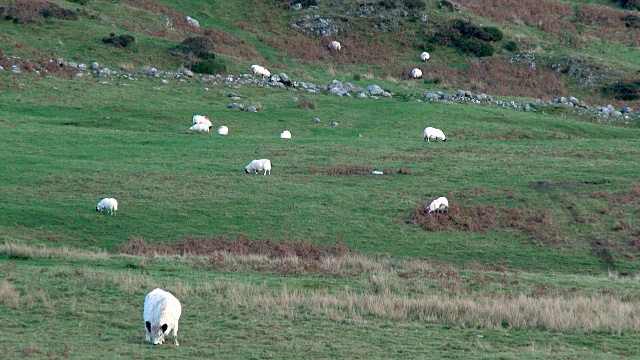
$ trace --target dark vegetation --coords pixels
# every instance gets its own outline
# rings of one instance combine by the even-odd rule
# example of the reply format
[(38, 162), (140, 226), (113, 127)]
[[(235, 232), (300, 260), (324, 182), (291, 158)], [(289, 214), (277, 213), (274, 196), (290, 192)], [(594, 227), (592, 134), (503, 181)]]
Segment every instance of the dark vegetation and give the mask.
[(616, 3), (621, 7), (627, 9), (635, 9), (640, 10), (640, 0), (615, 0)]
[(481, 27), (474, 25), (470, 22), (458, 19), (451, 21), (447, 24), (436, 31), (430, 41), (439, 45), (452, 46), (463, 52), (475, 55), (479, 57), (487, 57), (492, 55), (496, 51), (490, 43), (502, 41), (503, 34), (498, 28), (492, 27)]
[(608, 86), (602, 87), (602, 93), (605, 97), (614, 98), (618, 100), (629, 101), (636, 100), (640, 99), (640, 80), (633, 81), (623, 82)]
[(37, 23), (43, 23), (45, 19), (77, 20), (82, 13), (80, 10), (75, 11), (61, 7), (51, 2), (44, 0), (18, 0), (11, 2), (6, 6), (0, 7), (0, 15), (3, 19), (12, 21), (16, 23), (24, 24)]
[(118, 47), (128, 47), (135, 43), (135, 37), (130, 35), (122, 34), (124, 35), (117, 35), (114, 33), (110, 33), (109, 36), (103, 38), (101, 42), (108, 45), (112, 45)]
[(214, 74), (226, 71), (226, 67), (224, 63), (218, 59), (216, 59), (214, 52), (215, 46), (214, 42), (210, 37), (202, 36), (190, 37), (182, 41), (176, 48), (176, 53), (186, 56), (185, 66), (197, 73), (208, 74)]

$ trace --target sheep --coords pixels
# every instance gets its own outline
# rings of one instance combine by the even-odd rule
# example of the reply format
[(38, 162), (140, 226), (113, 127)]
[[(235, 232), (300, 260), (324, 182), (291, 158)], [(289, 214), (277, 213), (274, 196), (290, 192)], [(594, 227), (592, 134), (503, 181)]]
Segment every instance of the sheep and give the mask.
[(212, 127), (213, 126), (201, 123), (196, 123), (198, 124), (195, 124), (189, 129), (193, 131), (204, 132), (208, 133)]
[(145, 340), (150, 342), (154, 345), (158, 345), (164, 342), (164, 337), (171, 332), (173, 337), (175, 346), (179, 346), (177, 336), (179, 319), (181, 315), (181, 305), (178, 299), (170, 293), (161, 289), (156, 288), (145, 296), (143, 314), (143, 319), (145, 326), (146, 333)]
[(291, 134), (290, 131), (286, 130), (285, 130), (281, 132), (280, 137), (281, 138), (285, 139), (289, 139), (291, 138)]
[(200, 27), (199, 22), (195, 19), (191, 18), (190, 16), (186, 16), (185, 19), (188, 24), (194, 27), (198, 28)]
[(427, 52), (422, 52), (420, 55), (421, 60), (424, 61), (429, 61), (430, 59), (430, 54)]
[(423, 75), (421, 70), (417, 68), (414, 68), (411, 73), (411, 77), (414, 79), (417, 79), (422, 78)]
[(251, 68), (252, 72), (254, 76), (262, 76), (263, 80), (266, 77), (271, 77), (271, 74), (267, 68), (257, 65), (252, 65)]
[(253, 170), (256, 176), (259, 171), (264, 171), (264, 172), (263, 176), (267, 174), (267, 172), (268, 172), (270, 176), (271, 164), (270, 160), (266, 159), (258, 159), (260, 160), (255, 159), (257, 160), (252, 160), (245, 168), (245, 172), (248, 173)]
[(431, 202), (427, 208), (428, 209), (428, 213), (437, 212), (442, 212), (448, 210), (449, 205), (448, 200), (446, 197), (439, 197)]
[(116, 199), (112, 198), (103, 198), (96, 206), (96, 212), (101, 211), (102, 213), (105, 208), (109, 212), (110, 216), (115, 216), (118, 209), (118, 203)]
[(202, 123), (210, 125), (212, 125), (210, 119), (206, 116), (198, 115), (194, 115), (192, 119), (192, 123), (195, 124)]
[(328, 50), (332, 52), (336, 52), (341, 50), (341, 43), (337, 41), (332, 41), (326, 46), (328, 46)]
[(436, 128), (430, 127), (428, 127), (424, 129), (424, 141), (429, 142), (431, 138), (432, 139), (435, 139), (436, 143), (440, 138), (443, 142), (446, 142), (446, 137), (442, 130)]
[(218, 129), (218, 134), (223, 135), (228, 135), (228, 131), (229, 131), (227, 126), (220, 126)]

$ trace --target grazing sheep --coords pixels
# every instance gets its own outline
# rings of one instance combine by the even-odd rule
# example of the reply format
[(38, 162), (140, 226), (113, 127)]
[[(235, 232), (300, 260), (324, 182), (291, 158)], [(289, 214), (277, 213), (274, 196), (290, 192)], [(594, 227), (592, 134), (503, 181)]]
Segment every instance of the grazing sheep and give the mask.
[(175, 346), (179, 346), (177, 336), (179, 319), (181, 315), (181, 305), (178, 299), (170, 293), (161, 289), (156, 288), (145, 296), (144, 304), (143, 317), (146, 332), (145, 341), (148, 341), (155, 345), (161, 344), (165, 341), (164, 337), (172, 331)]
[(223, 135), (228, 135), (228, 131), (229, 131), (227, 126), (220, 126), (218, 129), (218, 134)]
[(190, 16), (186, 16), (185, 18), (187, 23), (190, 25), (195, 27), (198, 28), (200, 27), (199, 22), (195, 19), (191, 18)]
[(337, 41), (331, 41), (328, 45), (328, 50), (332, 52), (336, 52), (341, 50), (341, 43)]
[(272, 75), (271, 74), (267, 68), (257, 65), (252, 65), (251, 68), (252, 72), (254, 76), (262, 76), (263, 80), (265, 77), (269, 77)]
[(290, 131), (286, 130), (285, 130), (281, 132), (280, 137), (281, 138), (285, 139), (289, 139), (291, 138), (291, 134)]
[(428, 127), (424, 129), (424, 141), (430, 142), (430, 139), (435, 139), (436, 143), (440, 138), (443, 142), (446, 142), (446, 137), (442, 130), (436, 128), (430, 127)]
[(195, 124), (203, 124), (210, 127), (209, 128), (213, 127), (211, 122), (207, 116), (198, 115), (194, 115), (192, 119), (192, 123)]
[(423, 75), (421, 70), (417, 68), (414, 68), (411, 73), (411, 77), (414, 79), (422, 78)]
[(440, 197), (430, 203), (430, 205), (426, 208), (428, 209), (428, 213), (435, 212), (442, 212), (447, 210), (449, 206), (448, 199), (445, 197)]
[(201, 123), (196, 123), (198, 124), (195, 124), (189, 129), (193, 131), (204, 132), (208, 133), (212, 127), (213, 126)]
[(256, 176), (259, 171), (264, 171), (264, 175), (268, 174), (266, 173), (268, 172), (270, 176), (271, 164), (270, 160), (266, 159), (258, 159), (260, 160), (255, 159), (257, 160), (252, 160), (245, 168), (245, 173), (250, 173), (250, 171), (254, 171), (254, 176), (255, 174)]
[(112, 198), (103, 198), (96, 206), (96, 212), (100, 211), (101, 213), (105, 209), (109, 211), (110, 216), (115, 216), (118, 209), (118, 203), (116, 199)]
[(421, 60), (424, 61), (429, 61), (430, 57), (430, 54), (427, 52), (422, 52), (420, 56)]

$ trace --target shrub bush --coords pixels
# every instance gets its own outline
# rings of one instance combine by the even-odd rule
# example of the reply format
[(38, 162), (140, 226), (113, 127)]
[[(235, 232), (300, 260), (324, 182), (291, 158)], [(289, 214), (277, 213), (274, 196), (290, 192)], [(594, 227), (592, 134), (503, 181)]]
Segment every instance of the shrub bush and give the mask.
[(43, 23), (43, 19), (52, 18), (64, 20), (77, 20), (81, 12), (67, 9), (45, 0), (21, 0), (19, 1), (9, 2), (9, 5), (5, 7), (0, 7), (0, 15), (3, 19), (12, 21), (16, 23), (21, 23), (25, 24), (34, 23)]
[(633, 28), (637, 29), (640, 28), (640, 18), (636, 16), (632, 15), (628, 15), (620, 19), (625, 22), (625, 26), (628, 28)]
[(518, 52), (519, 50), (517, 43), (514, 41), (509, 41), (504, 44), (504, 49), (511, 52)]
[(187, 38), (180, 43), (177, 47), (177, 51), (183, 54), (200, 59), (205, 60), (211, 60), (215, 58), (215, 54), (213, 53), (215, 46), (214, 42), (210, 38), (201, 36), (199, 37), (193, 37)]
[(503, 38), (503, 34), (501, 30), (495, 27), (486, 27), (482, 28), (486, 33), (490, 34), (493, 39), (490, 41), (498, 42), (502, 40)]
[(133, 36), (129, 35), (122, 35), (116, 36), (115, 33), (110, 33), (109, 37), (104, 37), (101, 41), (105, 44), (111, 44), (117, 47), (127, 47), (135, 43), (135, 39)]
[(89, 2), (89, 0), (67, 0), (69, 1), (80, 5), (84, 5), (83, 6), (88, 4)]
[(618, 100), (628, 101), (640, 99), (640, 81), (633, 81), (631, 82), (624, 82), (608, 86), (602, 88), (602, 93), (606, 96), (613, 97)]
[(212, 58), (200, 60), (194, 63), (191, 67), (191, 71), (196, 73), (207, 74), (215, 75), (214, 74), (222, 73), (226, 71), (226, 65), (221, 61), (217, 59)]
[(491, 45), (486, 43), (479, 39), (475, 38), (463, 38), (458, 41), (454, 43), (457, 48), (464, 52), (473, 54), (479, 57), (484, 57), (493, 55), (494, 49)]
[(640, 0), (618, 0), (616, 1), (620, 7), (627, 9), (636, 9), (640, 10)]

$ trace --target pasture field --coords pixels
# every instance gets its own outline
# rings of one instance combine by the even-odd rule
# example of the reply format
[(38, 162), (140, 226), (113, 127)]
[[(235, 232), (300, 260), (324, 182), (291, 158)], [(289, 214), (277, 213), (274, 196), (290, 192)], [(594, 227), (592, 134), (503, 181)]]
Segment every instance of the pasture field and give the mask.
[[(234, 0), (72, 0), (12, 0), (0, 7), (0, 163), (0, 359), (603, 359), (640, 358), (640, 128), (636, 115), (626, 120), (583, 115), (564, 105), (544, 106), (531, 113), (492, 105), (452, 104), (426, 101), (423, 92), (468, 90), (515, 102), (575, 96), (590, 104), (637, 107), (640, 25), (638, 11), (608, 0), (522, 1), (516, 6), (507, 0), (459, 1), (460, 13), (440, 6), (440, 1), (394, 0), (364, 4), (358, 0), (323, 0), (318, 9), (293, 10), (292, 1)], [(222, 75), (246, 73), (253, 63), (320, 86), (335, 79), (364, 88), (375, 83), (394, 95), (390, 98), (349, 98), (297, 90), (204, 83), (197, 77), (184, 81), (143, 76), (99, 78), (95, 72), (60, 69), (54, 59), (99, 65), (124, 73), (151, 68), (180, 73), (195, 59), (175, 49), (182, 40), (203, 35), (216, 46), (205, 54), (227, 66)], [(143, 296), (157, 286), (173, 293), (183, 304), (178, 347), (144, 343)], [(481, 58), (461, 50), (449, 34), (456, 19), (492, 29), (494, 55)], [(291, 26), (307, 15), (337, 22), (345, 52), (326, 52), (327, 38), (315, 37)], [(270, 176), (244, 174), (244, 166), (256, 158), (269, 158), (274, 166)], [(188, 132), (194, 114), (208, 115), (214, 126), (210, 135)], [(120, 207), (115, 218), (95, 212), (95, 205), (104, 197), (116, 197)], [(425, 214), (424, 207), (441, 195), (452, 205), (446, 214)], [(135, 36), (135, 43), (123, 48), (100, 41), (111, 33)], [(449, 140), (423, 143), (424, 127), (441, 127)], [(628, 85), (629, 101), (602, 93), (609, 83)], [(228, 108), (231, 102), (257, 106), (257, 114)], [(413, 67), (423, 68), (425, 80), (405, 80)], [(203, 28), (191, 28), (183, 21), (186, 14), (198, 19)], [(432, 61), (423, 64), (416, 56), (423, 50), (431, 51)], [(520, 54), (535, 57), (535, 67), (513, 58)], [(228, 137), (214, 133), (220, 124), (230, 128)], [(284, 129), (292, 132), (292, 140), (278, 138)]]
[[(5, 75), (0, 124), (0, 163), (2, 267), (1, 320), (6, 330), (1, 355), (6, 358), (170, 358), (179, 352), (181, 358), (433, 358), (614, 358), (638, 355), (638, 284), (635, 240), (638, 229), (638, 128), (633, 124), (595, 124), (561, 110), (531, 113), (478, 105), (448, 105), (419, 101), (411, 86), (390, 84), (396, 98), (354, 99), (261, 88), (213, 86), (207, 91), (197, 82), (163, 84), (148, 78), (104, 84), (91, 79), (66, 79)], [(179, 349), (145, 345), (141, 318), (143, 296), (155, 286), (174, 292), (184, 304)], [(284, 258), (266, 252), (214, 253), (183, 246), (153, 257), (139, 248), (217, 239), (233, 242), (335, 244), (345, 251), (313, 257), (295, 251)], [(208, 114), (216, 127), (223, 124), (230, 127), (229, 136), (187, 133), (192, 114)], [(453, 212), (426, 219), (418, 210), (440, 194), (449, 197)], [(243, 168), (252, 158), (270, 158), (274, 165), (271, 176), (246, 175)], [(250, 113), (227, 109), (229, 90), (241, 95), (243, 104), (261, 104), (263, 112)], [(116, 218), (94, 212), (95, 204), (106, 195), (119, 199), (120, 207)], [(450, 141), (423, 143), (421, 130), (430, 124), (445, 129)], [(316, 109), (298, 108), (294, 96), (314, 104)], [(278, 139), (284, 128), (293, 132), (290, 140)], [(385, 176), (369, 175), (372, 169), (384, 170)]]

